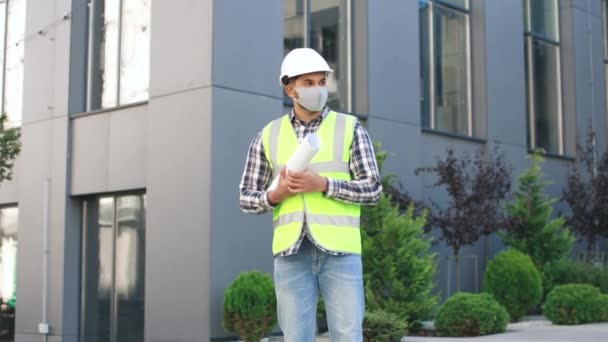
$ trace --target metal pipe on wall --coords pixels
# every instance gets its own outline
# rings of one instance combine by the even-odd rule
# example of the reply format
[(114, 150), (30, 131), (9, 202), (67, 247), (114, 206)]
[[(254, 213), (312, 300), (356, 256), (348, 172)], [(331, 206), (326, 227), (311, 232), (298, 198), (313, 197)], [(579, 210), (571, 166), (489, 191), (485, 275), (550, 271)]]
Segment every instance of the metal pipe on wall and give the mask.
[[(591, 108), (590, 112), (591, 118), (591, 130), (594, 134), (592, 141), (593, 150), (592, 161), (592, 176), (596, 178), (597, 172), (597, 139), (595, 135), (596, 126), (595, 119), (595, 74), (593, 69), (594, 65), (592, 32), (591, 15), (591, 0), (587, 0), (587, 9), (586, 14), (588, 47), (589, 61), (589, 69), (590, 81), (589, 79)], [(600, 246), (599, 239), (596, 243), (596, 258), (599, 258)]]
[(42, 288), (42, 321), (39, 327), (39, 331), (43, 336), (43, 342), (47, 342), (49, 330), (48, 327), (48, 295), (49, 257), (49, 225), (50, 213), (49, 209), (50, 203), (50, 190), (51, 178), (46, 178), (44, 184), (44, 205), (43, 228), (43, 251)]

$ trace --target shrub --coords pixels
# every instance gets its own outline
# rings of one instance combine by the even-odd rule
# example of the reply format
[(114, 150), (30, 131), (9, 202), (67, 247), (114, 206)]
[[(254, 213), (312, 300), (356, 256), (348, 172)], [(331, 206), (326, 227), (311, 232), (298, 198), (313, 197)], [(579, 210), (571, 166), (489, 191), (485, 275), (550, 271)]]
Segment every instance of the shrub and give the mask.
[(438, 332), (443, 336), (477, 336), (505, 332), (509, 320), (509, 316), (505, 308), (500, 305), (491, 295), (483, 293), (481, 294), (457, 293), (446, 301), (439, 309), (435, 321), (435, 326)]
[(414, 217), (413, 206), (404, 213), (400, 213), (396, 205), (391, 204), (389, 197), (383, 194), (379, 203), (376, 207), (365, 209), (362, 236), (363, 264), (366, 305), (370, 310), (381, 309), (397, 315), (408, 323), (411, 328), (418, 329), (422, 320), (429, 317), (437, 302), (437, 295), (433, 294), (436, 265), (435, 255), (429, 251), (431, 244), (431, 238), (425, 235), (423, 229), (425, 222), (425, 216)]
[(541, 180), (543, 176), (541, 166), (543, 159), (539, 154), (533, 154), (532, 159), (532, 164), (519, 178), (519, 184), (517, 189), (514, 193), (514, 201), (507, 206), (507, 212), (511, 218), (511, 222), (506, 228), (506, 232), (501, 232), (500, 237), (506, 245), (529, 255), (538, 269), (542, 271), (547, 263), (566, 257), (569, 253), (574, 240), (569, 231), (564, 225), (565, 219), (562, 217), (552, 218), (553, 204), (557, 201), (544, 193), (544, 187), (550, 183)]
[(608, 301), (605, 296), (601, 294), (598, 288), (585, 284), (570, 284), (566, 285), (560, 285), (555, 287), (548, 296), (544, 311), (545, 316), (556, 325), (568, 325), (598, 322), (605, 318), (606, 312), (606, 304)]
[(578, 262), (565, 259), (548, 264), (543, 273), (545, 293), (549, 293), (554, 286), (576, 283), (579, 284), (588, 284), (598, 287), (602, 293), (608, 294), (608, 267), (604, 266), (599, 266), (584, 262)]
[(599, 299), (598, 304), (599, 309), (596, 321), (603, 322), (608, 322), (608, 295), (600, 295)]
[[(408, 323), (408, 328), (415, 330), (420, 329), (422, 320), (428, 318), (436, 306), (439, 297), (433, 293), (435, 286), (434, 280), (436, 273), (436, 254), (430, 252), (432, 238), (423, 232), (426, 221), (426, 211), (406, 193), (393, 185), (395, 176), (384, 174), (382, 179), (384, 190), (377, 206), (363, 206), (361, 215), (363, 266), (366, 306), (369, 310), (382, 309), (387, 312), (395, 314)], [(376, 156), (379, 169), (383, 166), (387, 156), (385, 151), (377, 151)], [(379, 144), (375, 148), (379, 150)]]
[(3, 113), (0, 117), (0, 126), (4, 128), (0, 134), (0, 182), (7, 180), (11, 180), (13, 175), (13, 169), (15, 161), (21, 150), (21, 132), (20, 128), (16, 127), (6, 129), (6, 126), (9, 122), (7, 114)]
[(369, 342), (397, 342), (401, 341), (402, 337), (407, 334), (407, 323), (396, 315), (380, 309), (369, 311), (366, 312), (363, 323), (363, 329), (364, 341)]
[(225, 291), (223, 305), (223, 323), (226, 330), (236, 332), (247, 342), (257, 342), (271, 330), (276, 323), (276, 299), (272, 280), (269, 275), (260, 273), (256, 271), (241, 273), (230, 285)]
[(505, 307), (513, 321), (518, 321), (526, 314), (528, 310), (540, 302), (542, 295), (542, 280), (540, 272), (537, 270), (530, 257), (516, 250), (510, 249), (498, 254), (487, 266), (484, 281), (484, 292), (488, 292), (500, 303)]
[[(588, 133), (585, 146), (577, 145), (576, 153), (577, 159), (571, 166), (567, 179), (566, 187), (562, 190), (562, 198), (570, 208), (566, 222), (571, 227), (572, 231), (586, 242), (586, 258), (588, 262), (594, 245), (602, 237), (608, 237), (608, 211), (605, 206), (608, 201), (608, 151), (600, 144), (596, 144), (596, 133), (592, 131)], [(602, 149), (605, 151), (601, 154)]]
[(444, 188), (450, 198), (444, 207), (434, 201), (430, 202), (429, 224), (428, 228), (435, 227), (441, 234), (440, 239), (451, 247), (454, 258), (454, 271), (456, 290), (460, 292), (460, 253), (462, 248), (474, 244), (483, 236), (488, 236), (507, 224), (501, 202), (505, 200), (511, 188), (511, 168), (497, 144), (490, 152), (480, 148), (473, 157), (467, 153), (457, 156), (452, 148), (447, 149), (446, 156), (437, 160), (433, 167), (420, 167), (415, 170), (415, 175), (428, 174), (436, 177), (433, 187)]

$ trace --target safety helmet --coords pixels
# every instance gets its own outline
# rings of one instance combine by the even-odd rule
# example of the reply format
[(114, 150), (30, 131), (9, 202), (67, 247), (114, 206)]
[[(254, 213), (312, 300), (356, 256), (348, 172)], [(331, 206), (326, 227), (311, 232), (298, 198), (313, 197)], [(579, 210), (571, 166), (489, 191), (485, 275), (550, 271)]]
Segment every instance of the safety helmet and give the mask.
[(333, 71), (329, 66), (325, 59), (318, 53), (314, 50), (309, 48), (297, 48), (288, 53), (283, 60), (281, 67), (281, 73), (279, 81), (280, 81), (281, 85), (285, 85), (290, 78), (308, 73), (321, 72), (332, 73)]

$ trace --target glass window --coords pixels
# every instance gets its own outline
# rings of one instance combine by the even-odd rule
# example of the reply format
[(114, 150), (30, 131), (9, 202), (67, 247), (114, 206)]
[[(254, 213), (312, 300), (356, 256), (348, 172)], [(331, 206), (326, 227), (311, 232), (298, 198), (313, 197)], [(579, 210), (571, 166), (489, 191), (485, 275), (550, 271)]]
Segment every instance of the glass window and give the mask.
[(149, 96), (150, 31), (150, 10), (151, 0), (92, 0), (89, 15), (90, 20), (89, 33), (89, 53), (88, 58), (89, 68), (88, 93), (87, 110), (94, 110), (113, 107), (147, 100)]
[(0, 105), (2, 112), (7, 115), (8, 121), (4, 128), (16, 127), (21, 125), (22, 117), (24, 53), (24, 41), (26, 0), (0, 0)]
[(526, 23), (526, 38), (525, 45), (526, 67), (526, 84), (528, 108), (528, 144), (530, 148), (541, 148), (550, 153), (563, 154), (564, 150), (560, 68), (561, 70), (560, 53), (560, 47), (558, 27), (558, 3), (554, 0), (524, 0), (524, 16)]
[(348, 63), (349, 45), (350, 36), (348, 28), (348, 21), (350, 17), (348, 13), (349, 0), (284, 0), (284, 55), (295, 48), (306, 47), (313, 48), (323, 56), (334, 71), (328, 79), (328, 87), (329, 93), (328, 106), (337, 110), (350, 112), (350, 91)]
[(420, 26), (420, 50), (421, 72), (420, 76), (421, 90), (421, 119), (423, 127), (464, 135), (473, 135), (470, 90), (471, 69), (470, 62), (470, 34), (469, 30), (470, 13), (465, 8), (468, 4), (463, 1), (459, 4), (462, 8), (456, 8), (449, 6), (444, 6), (442, 1), (419, 0)]
[(125, 196), (95, 198), (84, 202), (83, 211), (83, 218), (82, 303), (81, 340), (95, 342), (144, 342), (145, 264), (145, 195), (127, 195)]
[(14, 341), (15, 325), (16, 291), (17, 250), (17, 241), (18, 207), (8, 207), (6, 208), (0, 208), (0, 341)]
[(289, 1), (284, 1), (284, 56), (290, 51), (296, 48), (304, 47), (304, 38), (305, 34), (304, 21), (304, 0)]
[(468, 0), (438, 0), (438, 2), (440, 2), (444, 4), (460, 7), (466, 9), (468, 9), (469, 3), (468, 5)]
[(532, 1), (526, 0), (527, 4), (524, 8), (526, 30), (543, 36), (549, 39), (555, 40), (559, 40), (558, 19), (558, 5), (557, 0), (534, 0)]

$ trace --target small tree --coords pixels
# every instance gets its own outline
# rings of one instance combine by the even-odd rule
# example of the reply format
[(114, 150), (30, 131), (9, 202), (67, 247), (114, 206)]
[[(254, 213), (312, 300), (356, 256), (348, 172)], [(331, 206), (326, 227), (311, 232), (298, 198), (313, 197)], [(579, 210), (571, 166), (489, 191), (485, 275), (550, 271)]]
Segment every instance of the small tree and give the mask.
[(567, 184), (562, 193), (562, 198), (569, 206), (571, 211), (566, 218), (566, 223), (570, 226), (574, 233), (581, 237), (586, 243), (587, 257), (591, 254), (594, 245), (600, 237), (608, 237), (608, 151), (605, 151), (601, 158), (597, 159), (597, 150), (595, 140), (595, 135), (592, 131), (588, 136), (585, 147), (577, 145), (577, 162), (571, 168), (567, 180)]
[[(436, 273), (436, 255), (430, 252), (431, 238), (425, 235), (423, 228), (426, 222), (426, 214), (416, 215), (413, 202), (408, 194), (393, 187), (393, 177), (384, 176), (384, 191), (378, 205), (362, 207), (362, 243), (364, 282), (367, 310), (381, 309), (396, 315), (409, 324), (412, 329), (419, 329), (421, 321), (430, 315), (438, 301), (438, 296), (434, 292), (434, 280)], [(377, 152), (378, 165), (381, 169), (386, 156), (386, 152)], [(398, 193), (397, 200), (386, 193)], [(405, 212), (401, 208), (408, 204), (408, 208)]]
[(276, 313), (277, 306), (273, 282), (271, 276), (255, 271), (241, 273), (229, 286), (224, 292), (223, 309), (223, 323), (226, 330), (237, 332), (242, 339), (247, 342), (258, 342), (263, 337), (268, 334), (277, 322)]
[(429, 216), (429, 227), (437, 227), (441, 232), (442, 240), (451, 247), (455, 258), (456, 291), (460, 291), (459, 253), (462, 247), (474, 244), (481, 236), (490, 234), (506, 224), (500, 209), (501, 201), (505, 199), (510, 190), (511, 184), (510, 168), (507, 164), (502, 153), (498, 153), (497, 146), (488, 157), (484, 157), (483, 150), (479, 150), (473, 159), (466, 152), (461, 158), (457, 157), (452, 149), (448, 149), (445, 159), (438, 159), (436, 165), (432, 167), (418, 168), (415, 174), (428, 173), (436, 175), (437, 179), (433, 186), (441, 187), (445, 186), (450, 199), (447, 206), (443, 207), (432, 201), (432, 210)]
[(21, 135), (19, 128), (14, 128), (4, 129), (8, 120), (7, 115), (5, 114), (0, 116), (0, 183), (6, 180), (12, 180), (14, 162), (21, 149), (20, 139)]
[(426, 236), (423, 229), (425, 222), (425, 216), (414, 217), (413, 206), (405, 214), (399, 213), (397, 206), (390, 203), (390, 198), (383, 194), (379, 204), (374, 211), (374, 215), (369, 216), (362, 232), (364, 281), (366, 296), (366, 305), (370, 310), (381, 309), (395, 314), (407, 321), (414, 330), (419, 328), (421, 321), (428, 317), (437, 303), (438, 297), (433, 293), (436, 270), (435, 254), (430, 253), (431, 238)]
[(548, 197), (543, 191), (544, 187), (551, 183), (541, 181), (542, 176), (541, 165), (543, 158), (536, 152), (532, 157), (532, 164), (519, 178), (519, 185), (514, 194), (514, 201), (507, 205), (507, 211), (511, 218), (511, 224), (506, 228), (506, 232), (499, 235), (505, 244), (530, 256), (537, 267), (542, 271), (547, 263), (558, 260), (567, 256), (571, 248), (573, 240), (567, 228), (564, 228), (564, 217), (551, 219), (553, 209), (552, 205), (556, 200)]

